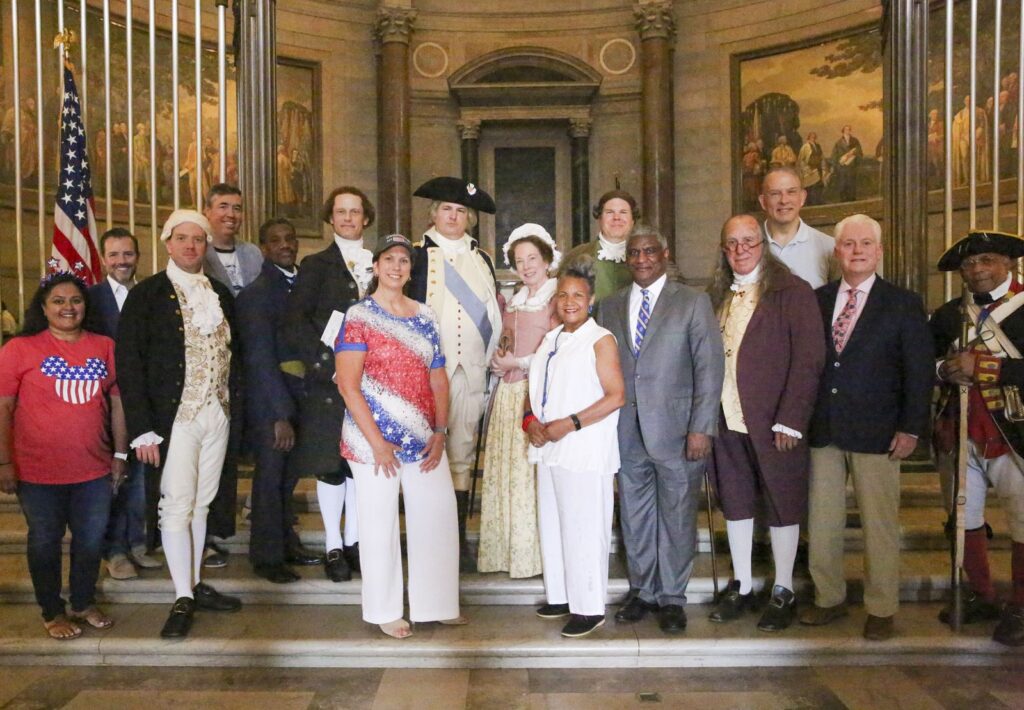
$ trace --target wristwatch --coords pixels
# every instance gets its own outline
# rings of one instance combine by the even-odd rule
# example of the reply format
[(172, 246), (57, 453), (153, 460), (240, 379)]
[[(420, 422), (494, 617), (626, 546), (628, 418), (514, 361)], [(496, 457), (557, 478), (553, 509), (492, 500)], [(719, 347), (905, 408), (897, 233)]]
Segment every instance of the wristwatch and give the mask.
[(128, 460), (128, 453), (116, 452), (113, 455), (114, 458), (119, 460), (126, 461)]
[(448, 427), (447, 426), (443, 427), (436, 427), (431, 430), (435, 434), (440, 434), (446, 437), (448, 436)]

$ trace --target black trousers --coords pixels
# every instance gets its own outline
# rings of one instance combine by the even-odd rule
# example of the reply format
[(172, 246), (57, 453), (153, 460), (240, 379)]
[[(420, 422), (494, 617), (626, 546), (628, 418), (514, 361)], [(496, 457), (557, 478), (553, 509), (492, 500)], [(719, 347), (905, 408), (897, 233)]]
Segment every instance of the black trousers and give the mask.
[(299, 538), (293, 527), (293, 494), (299, 477), (289, 471), (288, 453), (274, 449), (273, 421), (254, 424), (250, 431), (255, 461), (255, 468), (252, 486), (251, 534), (249, 558), (254, 566), (277, 565), (284, 564), (288, 549), (299, 545)]

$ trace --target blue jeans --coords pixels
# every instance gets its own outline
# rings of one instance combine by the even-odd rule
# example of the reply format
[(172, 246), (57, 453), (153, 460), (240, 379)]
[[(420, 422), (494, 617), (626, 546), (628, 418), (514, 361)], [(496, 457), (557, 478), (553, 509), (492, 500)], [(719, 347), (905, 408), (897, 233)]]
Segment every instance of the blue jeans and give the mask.
[(70, 560), (70, 598), (72, 611), (84, 611), (95, 603), (95, 590), (101, 564), (104, 538), (111, 506), (112, 488), (109, 475), (85, 482), (72, 484), (42, 484), (19, 482), (17, 494), (28, 525), (27, 556), (36, 599), (45, 621), (50, 621), (65, 612), (65, 603), (62, 597), (62, 541), (67, 527), (71, 529)]
[(127, 475), (122, 482), (112, 502), (109, 525), (107, 526), (103, 557), (108, 560), (116, 554), (128, 555), (133, 548), (146, 546), (146, 529), (145, 465), (131, 455)]

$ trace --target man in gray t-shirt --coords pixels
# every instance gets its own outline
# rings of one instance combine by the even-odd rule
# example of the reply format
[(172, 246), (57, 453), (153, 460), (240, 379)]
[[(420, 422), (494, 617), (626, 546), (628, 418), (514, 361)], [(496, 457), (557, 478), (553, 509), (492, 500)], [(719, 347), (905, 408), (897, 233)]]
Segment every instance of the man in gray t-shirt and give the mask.
[(806, 281), (815, 289), (825, 284), (829, 279), (835, 242), (833, 238), (807, 225), (799, 216), (807, 197), (799, 174), (793, 167), (772, 167), (764, 177), (759, 202), (766, 216), (763, 226), (765, 237), (772, 254), (788, 266), (793, 273)]

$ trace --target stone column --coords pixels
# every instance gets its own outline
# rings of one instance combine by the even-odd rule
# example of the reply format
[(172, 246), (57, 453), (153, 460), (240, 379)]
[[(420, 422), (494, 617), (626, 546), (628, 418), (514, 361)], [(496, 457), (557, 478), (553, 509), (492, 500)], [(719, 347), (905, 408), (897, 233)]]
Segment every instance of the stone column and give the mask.
[(887, 244), (884, 267), (885, 275), (897, 284), (926, 296), (927, 276), (930, 266), (927, 262), (928, 206), (927, 181), (928, 176), (927, 159), (927, 46), (928, 4), (910, 0), (894, 0), (886, 4), (885, 38), (883, 47), (884, 71), (884, 92), (886, 99), (883, 193), (885, 210), (883, 226)]
[(572, 215), (572, 245), (576, 246), (589, 240), (590, 209), (589, 162), (589, 136), (592, 124), (591, 119), (570, 118), (569, 123), (569, 134), (571, 141), (571, 193)]
[(669, 0), (641, 0), (633, 6), (636, 27), (641, 40), (643, 149), (642, 154), (643, 184), (642, 202), (643, 220), (663, 233), (674, 253), (675, 238), (674, 163), (672, 54), (675, 34), (673, 3)]
[[(481, 123), (480, 119), (466, 119), (458, 121), (457, 126), (459, 130), (461, 139), (461, 167), (463, 180), (475, 184), (479, 184), (479, 142)], [(472, 228), (471, 233), (474, 238), (479, 238), (479, 224)]]
[(410, 94), (409, 77), (409, 42), (417, 12), (413, 8), (384, 6), (378, 9), (375, 33), (380, 49), (378, 99), (378, 234), (399, 233), (412, 237), (411, 228), (410, 142), (409, 127)]

